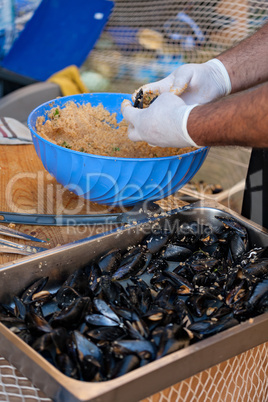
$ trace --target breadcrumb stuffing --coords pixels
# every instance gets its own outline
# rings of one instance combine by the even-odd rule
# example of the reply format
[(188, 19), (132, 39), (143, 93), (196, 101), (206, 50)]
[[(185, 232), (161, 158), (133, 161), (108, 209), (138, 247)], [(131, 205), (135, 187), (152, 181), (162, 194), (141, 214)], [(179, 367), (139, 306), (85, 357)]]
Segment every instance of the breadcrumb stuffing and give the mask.
[(128, 126), (125, 120), (119, 123), (117, 122), (116, 113), (110, 114), (101, 104), (96, 107), (92, 107), (90, 103), (78, 105), (73, 102), (68, 102), (64, 108), (55, 107), (50, 110), (47, 115), (38, 117), (36, 123), (36, 132), (44, 138), (60, 146), (81, 152), (104, 156), (134, 158), (148, 158), (169, 156), (173, 156), (192, 151), (197, 148), (192, 147), (177, 149), (179, 148), (171, 148), (151, 147), (145, 142), (133, 142), (127, 137)]

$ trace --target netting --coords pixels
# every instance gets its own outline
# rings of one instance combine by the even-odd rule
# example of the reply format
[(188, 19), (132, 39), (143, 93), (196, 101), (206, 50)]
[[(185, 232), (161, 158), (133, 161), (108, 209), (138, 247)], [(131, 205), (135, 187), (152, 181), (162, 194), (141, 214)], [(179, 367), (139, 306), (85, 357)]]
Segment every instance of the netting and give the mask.
[[(248, 401), (261, 402), (268, 402), (268, 343), (263, 344), (247, 351), (211, 368), (191, 377), (190, 378), (147, 398), (142, 402), (198, 402), (202, 401), (211, 402), (244, 402)], [(3, 358), (0, 357), (0, 401), (19, 402), (51, 402), (39, 389), (33, 386), (29, 380)]]
[(202, 372), (196, 375), (144, 400), (143, 402), (164, 402), (168, 401), (177, 402), (195, 402), (199, 401), (214, 402), (244, 402), (249, 401), (260, 402), (264, 402), (268, 401), (268, 343), (261, 345)]
[(21, 402), (30, 402), (28, 401), (37, 402), (47, 402), (52, 401), (44, 395), (38, 388), (34, 387), (28, 379), (21, 374), (18, 370), (2, 357), (0, 357), (0, 401)]
[(111, 17), (94, 49), (82, 67), (82, 72), (93, 72), (99, 74), (84, 76), (92, 90), (104, 90), (108, 89), (114, 92), (130, 91), (147, 82), (151, 82), (163, 78), (181, 64), (192, 62), (204, 62), (237, 43), (263, 25), (268, 18), (268, 0), (254, 0), (250, 1), (242, 0), (192, 0), (134, 0), (114, 0), (115, 5)]

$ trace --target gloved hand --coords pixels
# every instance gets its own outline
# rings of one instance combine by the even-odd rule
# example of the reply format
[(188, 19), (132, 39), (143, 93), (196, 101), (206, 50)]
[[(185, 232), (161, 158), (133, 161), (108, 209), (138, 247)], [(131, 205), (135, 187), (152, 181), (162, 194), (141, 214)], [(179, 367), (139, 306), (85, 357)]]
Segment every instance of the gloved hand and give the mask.
[(176, 147), (180, 148), (192, 146), (197, 146), (188, 134), (187, 127), (187, 123), (188, 117), (191, 111), (196, 105), (187, 106), (183, 100), (172, 93), (168, 92), (160, 95), (148, 108), (142, 109), (134, 108), (129, 100), (124, 100), (121, 110), (124, 117), (129, 124), (128, 133), (129, 138), (133, 141), (145, 141), (152, 145), (163, 147)]
[[(203, 64), (186, 64), (179, 67), (173, 72), (165, 78), (159, 81), (142, 86), (143, 91), (144, 93), (151, 92), (156, 94), (160, 94), (166, 92), (172, 92), (176, 95), (180, 96), (187, 105), (196, 104), (204, 104), (231, 93), (231, 83), (228, 72), (220, 60), (216, 59), (213, 59)], [(133, 102), (136, 96), (136, 95), (139, 90), (137, 90), (133, 95)]]

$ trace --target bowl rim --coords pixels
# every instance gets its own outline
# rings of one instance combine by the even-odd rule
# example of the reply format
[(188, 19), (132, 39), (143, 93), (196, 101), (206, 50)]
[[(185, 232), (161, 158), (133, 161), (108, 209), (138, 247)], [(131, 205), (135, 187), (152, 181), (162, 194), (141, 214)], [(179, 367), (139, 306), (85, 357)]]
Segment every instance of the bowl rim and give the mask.
[(84, 152), (78, 151), (63, 147), (53, 142), (49, 141), (36, 132), (31, 122), (33, 115), (41, 108), (46, 106), (53, 102), (53, 103), (61, 100), (66, 101), (85, 97), (86, 95), (97, 96), (101, 96), (105, 95), (112, 96), (125, 96), (129, 98), (132, 95), (125, 93), (118, 93), (100, 92), (92, 93), (88, 93), (78, 94), (58, 97), (45, 102), (41, 104), (32, 110), (28, 117), (27, 122), (28, 127), (30, 130), (32, 137), (36, 137), (40, 140), (51, 146), (58, 148), (63, 152), (68, 152), (83, 155), (83, 157), (91, 157), (99, 159), (114, 160), (124, 162), (136, 162), (140, 161), (145, 162), (159, 160), (171, 160), (184, 158), (190, 155), (194, 155), (199, 153), (203, 153), (210, 148), (207, 146), (198, 147), (196, 150), (181, 154), (170, 156), (161, 157), (145, 158), (130, 158), (111, 156), (92, 154)]

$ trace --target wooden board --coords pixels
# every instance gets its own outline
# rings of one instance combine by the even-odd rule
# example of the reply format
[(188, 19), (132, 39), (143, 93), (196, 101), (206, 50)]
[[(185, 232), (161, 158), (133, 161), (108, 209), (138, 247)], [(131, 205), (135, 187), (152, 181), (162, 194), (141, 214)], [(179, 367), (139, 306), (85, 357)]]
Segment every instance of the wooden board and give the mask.
[[(0, 210), (6, 212), (27, 213), (50, 214), (88, 214), (112, 212), (116, 212), (120, 210), (115, 208), (112, 209), (92, 203), (64, 189), (44, 168), (36, 154), (33, 145), (8, 145), (6, 146), (0, 146)], [(47, 241), (44, 247), (51, 248), (61, 244), (65, 244), (84, 237), (90, 236), (105, 230), (105, 227), (100, 226), (96, 227), (92, 226), (61, 227), (57, 226), (37, 226), (16, 224), (15, 229)], [(13, 260), (22, 257), (18, 255), (6, 255), (0, 255), (0, 265), (4, 262)], [(9, 239), (25, 244), (24, 240)], [(27, 244), (39, 244), (27, 242)]]
[[(96, 204), (77, 196), (64, 188), (46, 171), (36, 153), (33, 145), (0, 145), (0, 211), (5, 212), (51, 214), (93, 214), (115, 212), (122, 212), (119, 208), (108, 207)], [(51, 248), (112, 229), (112, 227), (103, 225), (93, 226), (37, 226), (16, 224), (14, 228), (20, 231), (37, 237), (47, 241), (44, 247)], [(185, 204), (185, 203), (171, 196), (164, 200), (159, 204), (165, 209), (176, 208)], [(14, 260), (22, 257), (21, 255), (11, 254), (0, 254), (0, 264)], [(17, 239), (9, 238), (10, 240), (25, 244), (42, 245), (39, 243), (32, 243)]]

